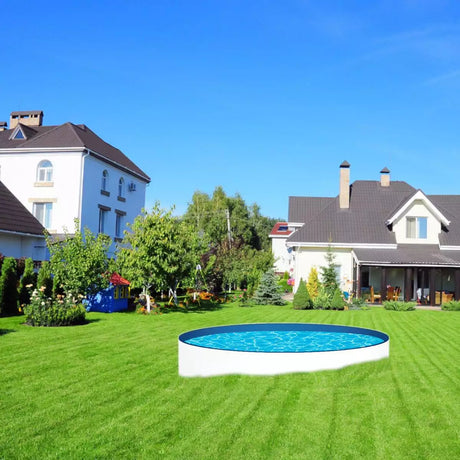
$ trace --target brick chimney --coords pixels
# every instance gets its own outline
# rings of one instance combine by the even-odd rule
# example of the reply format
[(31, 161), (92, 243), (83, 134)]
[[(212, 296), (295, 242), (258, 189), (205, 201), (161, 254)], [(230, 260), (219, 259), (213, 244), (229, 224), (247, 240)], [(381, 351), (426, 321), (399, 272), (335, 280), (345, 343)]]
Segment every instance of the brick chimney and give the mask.
[(380, 184), (383, 187), (389, 187), (390, 185), (390, 171), (389, 169), (385, 167), (379, 172), (381, 173)]
[(350, 164), (345, 160), (340, 166), (340, 182), (339, 199), (340, 209), (349, 209), (350, 192), (349, 188), (350, 184)]
[(0, 124), (0, 132), (3, 131), (5, 131), (7, 128), (7, 123), (3, 121), (1, 121)]
[(16, 112), (11, 112), (10, 117), (10, 129), (14, 129), (19, 123), (29, 126), (41, 126), (43, 121), (43, 111), (14, 111)]

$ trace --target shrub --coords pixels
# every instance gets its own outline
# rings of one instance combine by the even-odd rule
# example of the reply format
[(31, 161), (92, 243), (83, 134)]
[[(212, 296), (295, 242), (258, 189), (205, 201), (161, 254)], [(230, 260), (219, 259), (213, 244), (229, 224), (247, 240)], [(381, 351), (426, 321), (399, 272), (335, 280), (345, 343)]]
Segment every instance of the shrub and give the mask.
[(385, 301), (384, 300), (383, 305), (386, 310), (403, 311), (411, 311), (415, 310), (416, 302), (412, 302), (392, 301)]
[(331, 298), (327, 292), (322, 286), (319, 290), (318, 295), (313, 301), (313, 307), (316, 309), (323, 309), (327, 310), (331, 308)]
[(25, 260), (24, 272), (20, 280), (19, 291), (19, 305), (22, 306), (30, 303), (30, 297), (31, 289), (35, 287), (36, 274), (35, 276), (33, 260), (30, 257)]
[(314, 300), (318, 295), (320, 290), (321, 284), (319, 278), (317, 269), (314, 266), (311, 270), (308, 278), (307, 287), (310, 297)]
[(348, 302), (348, 306), (350, 310), (355, 310), (368, 309), (365, 299), (362, 297), (358, 298), (354, 297)]
[(85, 322), (86, 309), (81, 303), (77, 303), (75, 299), (70, 295), (54, 298), (44, 296), (44, 287), (39, 290), (34, 290), (31, 296), (31, 300), (29, 305), (25, 306), (24, 311), (26, 318), (26, 324), (33, 326), (66, 326), (82, 324)]
[(442, 304), (441, 307), (443, 310), (450, 311), (460, 311), (460, 301), (454, 301), (454, 300)]
[(16, 266), (16, 262), (14, 258), (8, 257), (3, 260), (2, 271), (0, 277), (0, 316), (11, 316), (19, 314), (18, 307), (18, 296), (17, 285)]
[(331, 302), (331, 308), (337, 310), (344, 310), (345, 305), (346, 303), (342, 295), (342, 293), (339, 289), (335, 289)]
[(269, 270), (263, 274), (260, 280), (259, 286), (253, 297), (254, 304), (261, 305), (285, 305), (286, 302), (283, 300), (280, 291), (280, 289), (277, 283), (277, 278), (273, 271), (274, 270)]
[(305, 283), (301, 277), (298, 289), (294, 295), (293, 302), (293, 308), (301, 310), (302, 309), (309, 309), (313, 308), (313, 303), (311, 299)]

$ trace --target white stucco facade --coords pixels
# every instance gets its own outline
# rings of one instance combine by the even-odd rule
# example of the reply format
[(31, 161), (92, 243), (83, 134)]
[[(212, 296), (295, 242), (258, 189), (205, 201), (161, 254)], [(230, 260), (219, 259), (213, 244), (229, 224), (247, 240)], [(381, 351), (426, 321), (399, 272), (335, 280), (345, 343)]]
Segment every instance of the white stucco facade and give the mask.
[(22, 257), (31, 258), (34, 260), (45, 260), (47, 257), (46, 246), (44, 238), (42, 238), (32, 235), (28, 235), (11, 232), (6, 232), (0, 231), (0, 251), (4, 257), (13, 257), (17, 259)]
[(287, 248), (286, 244), (287, 236), (274, 236), (270, 235), (272, 246), (272, 252), (274, 256), (275, 260), (274, 267), (275, 272), (281, 272), (279, 273), (290, 272), (291, 267), (293, 269), (293, 258), (292, 249)]
[[(294, 291), (296, 291), (301, 278), (306, 282), (312, 268), (316, 268), (320, 277), (321, 275), (321, 267), (327, 266), (327, 247), (297, 247), (295, 251), (295, 257), (294, 274), (295, 284)], [(333, 252), (335, 256), (334, 262), (337, 266), (337, 277), (340, 287), (340, 289), (347, 292), (351, 290), (353, 277), (353, 260), (351, 248), (337, 248), (333, 247)]]

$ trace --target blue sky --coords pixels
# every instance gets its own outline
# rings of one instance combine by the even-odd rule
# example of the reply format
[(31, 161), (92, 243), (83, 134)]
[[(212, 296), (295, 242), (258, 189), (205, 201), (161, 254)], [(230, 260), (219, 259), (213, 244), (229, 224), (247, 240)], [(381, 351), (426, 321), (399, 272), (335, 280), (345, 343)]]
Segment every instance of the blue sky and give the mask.
[(339, 164), (346, 159), (351, 165), (351, 180), (364, 179), (378, 180), (381, 168), (389, 167), (392, 180), (404, 180), (428, 194), (460, 194), (460, 2), (439, 0), (315, 1), (287, 0), (282, 1), (238, 0), (75, 1), (17, 2), (0, 0), (1, 69), (0, 74), (0, 120), (8, 120), (11, 110), (44, 110), (45, 124), (84, 123), (135, 161), (153, 179), (147, 191), (147, 207), (159, 200), (164, 208), (176, 204), (176, 213), (183, 213), (195, 190), (211, 193), (220, 184), (230, 196), (239, 192), (248, 204), (257, 202), (265, 216), (287, 218), (288, 195), (335, 196), (338, 192)]

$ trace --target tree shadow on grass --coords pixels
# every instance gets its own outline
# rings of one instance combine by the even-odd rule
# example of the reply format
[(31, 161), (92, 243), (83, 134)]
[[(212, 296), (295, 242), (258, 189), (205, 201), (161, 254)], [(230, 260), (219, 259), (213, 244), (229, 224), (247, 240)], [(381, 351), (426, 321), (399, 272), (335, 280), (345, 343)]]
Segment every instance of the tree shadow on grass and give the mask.
[(5, 335), (9, 333), (12, 333), (17, 331), (13, 329), (0, 329), (0, 336)]

